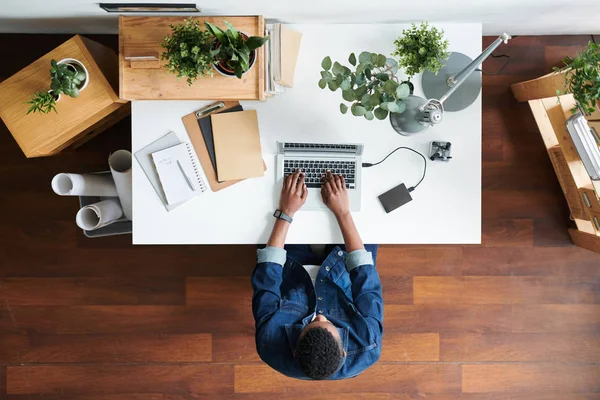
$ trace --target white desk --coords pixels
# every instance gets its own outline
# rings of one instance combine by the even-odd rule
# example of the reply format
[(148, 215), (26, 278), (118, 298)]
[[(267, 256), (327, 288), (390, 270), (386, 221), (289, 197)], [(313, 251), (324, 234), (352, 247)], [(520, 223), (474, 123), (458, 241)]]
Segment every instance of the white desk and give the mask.
[[(389, 121), (371, 121), (338, 112), (342, 93), (317, 88), (321, 60), (328, 55), (335, 61), (345, 62), (351, 52), (369, 51), (390, 54), (393, 49), (393, 41), (408, 24), (381, 24), (377, 25), (297, 25), (293, 27), (304, 34), (296, 72), (294, 88), (265, 102), (243, 102), (243, 108), (258, 110), (263, 155), (268, 169), (264, 177), (247, 180), (215, 193), (209, 191), (168, 213), (136, 161), (133, 166), (134, 244), (253, 244), (266, 242), (274, 219), (271, 215), (275, 208), (275, 144), (277, 140), (297, 141), (360, 142), (365, 144), (363, 162), (376, 162), (398, 146), (410, 146), (427, 156), (431, 140), (452, 141), (453, 157), (450, 163), (428, 161), (428, 171), (424, 182), (412, 193), (413, 201), (386, 215), (376, 196), (404, 181), (408, 187), (417, 182), (422, 172), (422, 158), (407, 151), (399, 151), (381, 165), (363, 170), (362, 209), (353, 216), (365, 243), (428, 244), (481, 243), (481, 97), (469, 108), (457, 113), (446, 113), (441, 124), (417, 136), (405, 137), (397, 134), (391, 127)], [(190, 141), (180, 118), (210, 102), (203, 101), (134, 101), (132, 105), (132, 147), (134, 152), (171, 130), (175, 131), (182, 140)], [(339, 243), (343, 240), (330, 212), (299, 211), (296, 215), (287, 239), (287, 243)], [(450, 50), (462, 52), (473, 58), (481, 53), (481, 24), (435, 24), (444, 30), (450, 42)], [(416, 94), (422, 95), (419, 77), (415, 77)]]

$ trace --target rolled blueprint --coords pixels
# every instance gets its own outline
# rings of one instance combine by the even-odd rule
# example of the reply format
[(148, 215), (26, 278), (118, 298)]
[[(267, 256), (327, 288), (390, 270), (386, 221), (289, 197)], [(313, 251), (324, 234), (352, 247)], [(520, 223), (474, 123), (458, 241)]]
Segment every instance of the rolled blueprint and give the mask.
[(60, 173), (53, 177), (51, 184), (53, 191), (57, 194), (63, 196), (91, 196), (114, 197), (118, 195), (116, 187), (112, 177), (107, 174), (86, 174)]
[(132, 165), (132, 154), (126, 150), (119, 150), (110, 155), (108, 161), (123, 211), (127, 219), (132, 220), (132, 173), (131, 169)]
[(88, 230), (94, 230), (110, 224), (121, 218), (123, 215), (123, 211), (119, 202), (117, 199), (110, 199), (108, 200), (104, 200), (84, 207), (79, 210), (76, 216), (76, 223), (81, 229)]

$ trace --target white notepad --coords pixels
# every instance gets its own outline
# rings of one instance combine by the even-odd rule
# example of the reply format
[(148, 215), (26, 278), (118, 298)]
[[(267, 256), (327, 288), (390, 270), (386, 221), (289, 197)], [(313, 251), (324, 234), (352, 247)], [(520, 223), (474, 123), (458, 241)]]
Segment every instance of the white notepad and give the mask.
[(159, 151), (152, 153), (152, 157), (168, 205), (173, 205), (182, 203), (204, 192), (206, 187), (199, 171), (193, 155), (193, 150), (189, 143), (181, 143), (181, 144)]

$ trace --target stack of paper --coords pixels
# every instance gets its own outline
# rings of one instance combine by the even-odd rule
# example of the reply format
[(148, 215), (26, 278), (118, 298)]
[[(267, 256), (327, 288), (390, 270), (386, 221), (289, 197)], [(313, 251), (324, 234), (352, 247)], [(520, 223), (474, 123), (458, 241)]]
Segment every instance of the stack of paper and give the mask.
[(301, 42), (302, 35), (279, 23), (274, 24), (267, 24), (265, 33), (271, 37), (266, 48), (266, 69), (265, 67), (266, 95), (271, 96), (285, 92), (285, 87), (293, 87), (295, 70)]

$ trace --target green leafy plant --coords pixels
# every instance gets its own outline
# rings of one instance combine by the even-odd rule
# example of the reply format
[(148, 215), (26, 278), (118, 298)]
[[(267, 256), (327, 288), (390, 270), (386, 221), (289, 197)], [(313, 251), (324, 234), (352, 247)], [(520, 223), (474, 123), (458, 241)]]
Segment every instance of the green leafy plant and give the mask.
[(34, 95), (29, 102), (26, 102), (26, 104), (32, 104), (26, 114), (30, 114), (32, 112), (38, 112), (46, 114), (52, 111), (57, 112), (55, 107), (57, 96), (51, 92), (45, 91), (35, 92)]
[(51, 60), (51, 67), (50, 71), (52, 80), (50, 88), (54, 93), (58, 94), (63, 93), (74, 98), (78, 97), (79, 93), (79, 88), (86, 78), (85, 72), (75, 69), (66, 63), (57, 64), (56, 60)]
[(215, 61), (215, 54), (212, 50), (213, 40), (210, 32), (202, 30), (198, 21), (190, 17), (181, 23), (176, 25), (171, 25), (172, 32), (171, 36), (166, 36), (160, 46), (165, 49), (161, 56), (162, 60), (168, 60), (165, 69), (170, 73), (176, 74), (178, 78), (185, 77), (189, 86), (199, 77), (212, 76), (213, 72), (212, 66)]
[(345, 115), (349, 109), (354, 116), (361, 116), (369, 120), (377, 119), (383, 120), (391, 113), (403, 113), (406, 107), (404, 100), (410, 93), (409, 85), (399, 83), (396, 75), (398, 68), (396, 61), (381, 54), (366, 52), (362, 52), (357, 59), (354, 53), (350, 54), (348, 62), (354, 67), (354, 71), (338, 62), (333, 63), (329, 56), (325, 57), (321, 64), (323, 70), (318, 84), (321, 89), (328, 87), (331, 91), (341, 90), (343, 99), (352, 104), (349, 106), (344, 103), (340, 103), (340, 112)]
[(233, 72), (237, 78), (242, 78), (243, 73), (247, 71), (251, 65), (251, 56), (256, 57), (251, 53), (265, 44), (269, 38), (268, 36), (264, 37), (254, 36), (249, 37), (237, 31), (235, 27), (228, 22), (224, 21), (225, 25), (229, 28), (225, 32), (210, 22), (205, 22), (206, 27), (217, 40), (213, 54), (219, 60), (220, 64), (228, 70)]
[(399, 65), (403, 68), (410, 79), (415, 75), (422, 72), (426, 69), (436, 74), (443, 66), (442, 61), (449, 57), (448, 48), (449, 42), (444, 39), (444, 31), (430, 26), (423, 21), (419, 27), (412, 23), (410, 30), (403, 30), (402, 35), (394, 41), (396, 48), (392, 55), (398, 57)]
[(62, 93), (74, 98), (78, 97), (79, 93), (80, 87), (86, 78), (85, 72), (77, 68), (64, 63), (59, 64), (52, 58), (50, 72), (51, 80), (50, 91), (45, 91), (35, 92), (33, 97), (25, 104), (32, 104), (26, 114), (33, 112), (48, 113), (51, 111), (57, 112), (55, 106), (58, 97)]
[[(554, 68), (555, 71), (565, 71), (565, 79), (566, 83), (565, 92), (572, 93), (579, 106), (588, 113), (594, 112), (600, 99), (600, 45), (594, 43), (590, 41), (585, 49), (574, 58), (570, 57), (566, 57), (562, 62), (566, 65), (561, 68)], [(561, 94), (561, 90), (557, 90), (557, 95)]]

